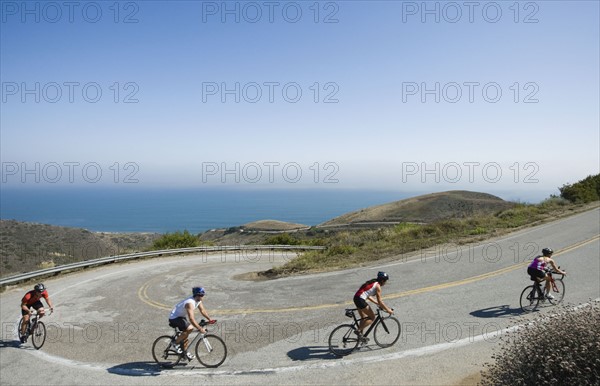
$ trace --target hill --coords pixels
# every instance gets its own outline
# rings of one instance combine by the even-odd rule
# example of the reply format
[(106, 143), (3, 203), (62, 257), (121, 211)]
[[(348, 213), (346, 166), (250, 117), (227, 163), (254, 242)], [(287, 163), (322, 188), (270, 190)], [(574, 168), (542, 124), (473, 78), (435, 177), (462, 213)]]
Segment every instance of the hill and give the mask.
[(41, 224), (20, 222), (13, 220), (0, 220), (0, 273), (2, 277), (49, 267), (114, 255), (122, 254), (147, 249), (159, 235), (147, 233), (109, 233), (91, 232), (85, 229), (64, 227)]
[(456, 218), (463, 218), (494, 213), (514, 207), (515, 203), (508, 202), (490, 194), (466, 191), (450, 191), (446, 192), (434, 193), (415, 197), (386, 204), (371, 207), (343, 215), (319, 225), (321, 227), (329, 227), (366, 224), (399, 223), (403, 222), (428, 223), (440, 220)]
[(248, 231), (265, 232), (277, 232), (305, 230), (310, 227), (302, 224), (285, 222), (274, 220), (261, 220), (253, 222), (245, 224), (240, 228)]

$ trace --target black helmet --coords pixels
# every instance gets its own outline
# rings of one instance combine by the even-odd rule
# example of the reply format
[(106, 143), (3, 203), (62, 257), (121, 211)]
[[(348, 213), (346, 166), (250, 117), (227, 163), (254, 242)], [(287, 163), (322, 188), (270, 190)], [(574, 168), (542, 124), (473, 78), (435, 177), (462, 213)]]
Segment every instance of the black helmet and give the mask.
[(200, 295), (200, 296), (204, 296), (205, 295), (205, 291), (204, 288), (200, 287), (193, 287), (192, 290), (193, 296)]
[(45, 288), (44, 284), (40, 283), (34, 286), (34, 290), (37, 291), (42, 292), (46, 289)]
[(542, 250), (542, 254), (545, 256), (550, 256), (555, 252), (550, 248), (545, 248), (543, 249)]
[(380, 282), (389, 280), (389, 275), (386, 273), (382, 271), (379, 271), (377, 275), (377, 281), (379, 281)]

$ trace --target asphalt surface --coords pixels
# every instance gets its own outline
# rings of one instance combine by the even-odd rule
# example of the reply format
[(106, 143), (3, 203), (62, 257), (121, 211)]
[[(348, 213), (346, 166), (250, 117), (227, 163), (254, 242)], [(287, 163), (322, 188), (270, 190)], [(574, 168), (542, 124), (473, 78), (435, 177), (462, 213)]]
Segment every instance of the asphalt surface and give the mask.
[[(4, 385), (43, 384), (144, 384), (456, 384), (466, 376), (480, 371), (498, 346), (497, 332), (557, 309), (546, 305), (538, 312), (522, 316), (519, 307), (519, 294), (529, 282), (525, 264), (545, 246), (553, 247), (557, 263), (567, 271), (565, 302), (576, 305), (600, 297), (600, 209), (595, 209), (575, 216), (472, 245), (453, 245), (400, 256), (395, 261), (376, 266), (267, 281), (245, 281), (234, 278), (239, 274), (267, 269), (292, 258), (294, 254), (259, 252), (215, 254), (162, 258), (103, 267), (45, 280), (56, 311), (43, 319), (48, 328), (48, 339), (41, 350), (34, 350), (30, 343), (20, 345), (16, 337), (20, 299), (28, 288), (22, 287), (11, 288), (0, 295), (2, 334), (0, 341), (0, 383)], [(172, 333), (166, 322), (172, 305), (187, 296), (193, 285), (203, 285), (207, 291), (204, 303), (211, 317), (219, 321), (210, 330), (225, 339), (229, 352), (226, 362), (217, 369), (205, 369), (197, 361), (170, 370), (162, 369), (152, 362), (151, 345), (156, 336)], [(329, 354), (327, 340), (332, 328), (349, 321), (344, 315), (344, 307), (350, 307), (353, 294), (363, 282), (375, 276), (378, 270), (385, 270), (391, 278), (383, 290), (385, 302), (394, 309), (403, 329), (400, 340), (393, 347), (382, 349), (371, 343), (341, 360)]]

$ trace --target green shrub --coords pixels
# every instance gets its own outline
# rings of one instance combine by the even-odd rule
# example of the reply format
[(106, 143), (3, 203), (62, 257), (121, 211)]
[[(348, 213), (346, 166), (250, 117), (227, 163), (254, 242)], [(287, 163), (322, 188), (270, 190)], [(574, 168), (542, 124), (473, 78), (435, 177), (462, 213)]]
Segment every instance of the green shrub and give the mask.
[(353, 246), (349, 245), (337, 245), (331, 247), (327, 249), (325, 255), (329, 256), (350, 255), (358, 250), (357, 249), (357, 248)]
[(265, 239), (264, 244), (269, 245), (297, 245), (301, 244), (299, 240), (292, 236), (288, 233), (283, 233), (273, 236), (269, 237)]
[(495, 364), (487, 364), (488, 371), (483, 373), (482, 385), (596, 385), (600, 384), (600, 321), (600, 304), (594, 301), (592, 304), (578, 310), (563, 308), (553, 316), (547, 316), (512, 333), (507, 338), (503, 338), (500, 354), (494, 356)]
[(590, 176), (574, 184), (566, 184), (559, 188), (560, 194), (561, 197), (575, 203), (587, 203), (600, 200), (600, 173), (594, 176)]
[(195, 247), (200, 245), (199, 239), (195, 236), (191, 234), (185, 229), (183, 233), (179, 231), (172, 233), (167, 233), (162, 236), (154, 241), (152, 248), (152, 250), (156, 250), (173, 249)]

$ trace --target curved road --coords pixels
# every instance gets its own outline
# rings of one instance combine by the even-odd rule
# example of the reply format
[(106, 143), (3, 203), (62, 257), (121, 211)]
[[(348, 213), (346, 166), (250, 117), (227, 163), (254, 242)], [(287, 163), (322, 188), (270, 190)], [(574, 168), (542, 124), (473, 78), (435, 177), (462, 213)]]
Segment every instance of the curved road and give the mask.
[[(546, 245), (556, 250), (556, 260), (567, 272), (565, 301), (576, 304), (600, 297), (600, 210), (596, 209), (568, 218), (472, 245), (452, 245), (405, 256), (378, 266), (260, 282), (237, 280), (237, 274), (266, 269), (284, 262), (295, 255), (264, 252), (213, 254), (163, 258), (104, 267), (46, 280), (55, 305), (55, 313), (45, 319), (49, 335), (43, 350), (34, 350), (29, 343), (21, 347), (15, 337), (19, 299), (28, 288), (13, 288), (0, 295), (2, 334), (0, 342), (1, 384), (265, 384), (348, 383), (449, 384), (459, 382), (467, 374), (479, 371), (498, 345), (497, 331), (518, 324), (520, 292), (529, 282), (525, 272), (526, 263)], [(172, 370), (162, 370), (153, 363), (149, 346), (158, 335), (172, 332), (166, 322), (172, 305), (186, 296), (196, 283), (207, 288), (205, 305), (212, 317), (220, 320), (212, 331), (225, 338), (230, 352), (226, 361), (219, 369), (205, 369), (198, 362)], [(340, 360), (332, 356), (327, 351), (327, 335), (336, 326), (348, 320), (343, 313), (357, 287), (383, 268), (392, 278), (384, 288), (386, 303), (395, 308), (404, 330), (395, 347), (382, 350), (372, 344)], [(550, 306), (536, 314), (553, 312)]]

